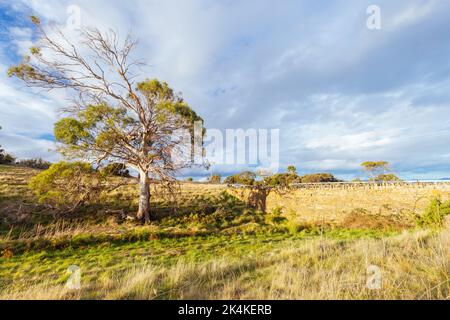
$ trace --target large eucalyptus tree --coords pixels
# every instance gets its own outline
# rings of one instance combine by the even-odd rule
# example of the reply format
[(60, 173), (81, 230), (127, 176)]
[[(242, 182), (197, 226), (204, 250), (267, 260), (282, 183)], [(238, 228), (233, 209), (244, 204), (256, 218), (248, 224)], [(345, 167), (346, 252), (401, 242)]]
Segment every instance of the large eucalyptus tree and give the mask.
[[(164, 181), (173, 180), (180, 169), (194, 165), (192, 151), (196, 152), (196, 159), (204, 155), (198, 147), (205, 132), (202, 120), (181, 97), (170, 88), (167, 83), (148, 79), (142, 77), (142, 62), (130, 58), (137, 43), (130, 37), (119, 43), (118, 36), (112, 31), (104, 33), (96, 29), (83, 29), (78, 40), (71, 40), (70, 36), (56, 28), (44, 27), (38, 17), (30, 17), (40, 37), (35, 46), (30, 49), (30, 55), (25, 57), (23, 62), (9, 69), (9, 75), (21, 79), (29, 86), (51, 90), (58, 89), (66, 89), (74, 99), (74, 104), (63, 109), (64, 117), (55, 124), (54, 133), (62, 154), (69, 158), (86, 159), (99, 165), (110, 162), (120, 163), (133, 168), (139, 173), (140, 191), (138, 218), (146, 221), (150, 220), (151, 181), (155, 180)], [(197, 142), (193, 148), (191, 142)]]

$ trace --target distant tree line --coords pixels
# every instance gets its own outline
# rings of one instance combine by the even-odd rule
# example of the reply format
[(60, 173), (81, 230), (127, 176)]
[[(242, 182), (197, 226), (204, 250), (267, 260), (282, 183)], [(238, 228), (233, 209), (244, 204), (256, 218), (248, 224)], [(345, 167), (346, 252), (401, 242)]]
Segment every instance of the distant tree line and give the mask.
[(256, 185), (257, 184), (271, 186), (286, 186), (297, 183), (314, 183), (333, 182), (337, 182), (341, 181), (329, 173), (320, 173), (303, 175), (303, 176), (298, 175), (296, 167), (291, 165), (292, 166), (288, 166), (286, 173), (282, 173), (270, 175), (258, 180), (258, 174), (250, 171), (246, 171), (227, 177), (223, 182), (227, 184)]
[[(285, 173), (279, 173), (263, 177), (258, 180), (259, 175), (256, 172), (246, 171), (227, 177), (223, 182), (227, 184), (236, 184), (253, 186), (255, 185), (278, 186), (286, 186), (299, 183), (328, 183), (343, 182), (343, 180), (337, 179), (333, 174), (327, 173), (317, 173), (302, 175), (298, 175), (296, 166), (289, 165)], [(368, 174), (370, 182), (389, 182), (402, 181), (399, 177), (393, 173), (388, 162), (386, 161), (368, 161), (361, 164), (363, 168)], [(219, 179), (215, 178), (215, 180), (209, 182), (220, 183)], [(361, 181), (359, 178), (353, 181)]]

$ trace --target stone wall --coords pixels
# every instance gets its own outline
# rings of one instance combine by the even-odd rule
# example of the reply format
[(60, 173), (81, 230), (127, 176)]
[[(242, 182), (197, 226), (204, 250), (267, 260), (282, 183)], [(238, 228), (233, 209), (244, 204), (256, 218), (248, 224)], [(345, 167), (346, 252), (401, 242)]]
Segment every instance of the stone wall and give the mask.
[[(423, 212), (433, 197), (439, 196), (444, 200), (450, 200), (450, 183), (401, 183), (377, 185), (371, 184), (348, 184), (299, 185), (288, 190), (272, 190), (266, 198), (266, 211), (270, 212), (278, 208), (285, 214), (294, 215), (301, 221), (310, 222), (338, 222), (345, 218), (349, 213), (355, 212), (380, 215), (398, 215)], [(238, 189), (231, 192), (239, 197), (248, 201), (251, 191)]]

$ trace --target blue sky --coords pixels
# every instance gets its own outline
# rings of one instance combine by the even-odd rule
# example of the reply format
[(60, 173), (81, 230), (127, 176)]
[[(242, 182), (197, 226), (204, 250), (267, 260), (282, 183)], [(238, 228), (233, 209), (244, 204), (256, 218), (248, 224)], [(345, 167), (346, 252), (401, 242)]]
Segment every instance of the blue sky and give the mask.
[[(32, 12), (43, 19), (64, 26), (68, 18), (67, 9), (71, 4), (81, 7), (81, 25), (116, 29), (122, 36), (131, 31), (141, 42), (137, 53), (149, 63), (148, 77), (157, 77), (168, 81), (205, 118), (207, 127), (223, 129), (236, 128), (279, 128), (281, 136), (280, 157), (282, 166), (295, 164), (301, 173), (316, 172), (331, 172), (342, 178), (363, 177), (359, 164), (366, 160), (388, 160), (402, 178), (441, 178), (450, 176), (450, 37), (450, 2), (429, 0), (377, 1), (274, 1), (249, 0), (121, 1), (91, 0), (87, 1), (33, 0), (0, 1), (0, 127), (0, 144), (20, 158), (43, 156), (50, 160), (58, 160), (51, 135), (53, 124), (58, 117), (57, 110), (69, 102), (65, 92), (33, 92), (15, 80), (5, 77), (9, 65), (18, 61), (35, 39), (27, 18)], [(373, 4), (381, 8), (381, 30), (370, 30), (366, 27), (367, 7)], [(215, 171), (227, 174), (237, 170), (232, 166), (220, 166)]]

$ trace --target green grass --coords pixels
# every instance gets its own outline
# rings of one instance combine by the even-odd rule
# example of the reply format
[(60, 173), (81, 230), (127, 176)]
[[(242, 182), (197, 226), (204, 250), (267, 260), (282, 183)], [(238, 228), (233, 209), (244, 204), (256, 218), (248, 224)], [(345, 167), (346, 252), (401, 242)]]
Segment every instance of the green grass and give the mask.
[[(193, 237), (136, 242), (123, 244), (107, 243), (71, 249), (30, 252), (2, 260), (0, 264), (0, 299), (233, 299), (442, 299), (449, 296), (450, 289), (448, 249), (449, 241), (448, 233), (411, 233), (394, 236), (374, 232), (341, 230), (321, 235), (313, 235), (303, 232), (296, 235), (287, 234)], [(383, 290), (371, 291), (365, 287), (366, 269), (372, 263), (383, 269)], [(69, 276), (67, 269), (72, 265), (80, 266), (82, 273), (82, 290), (76, 291), (66, 289), (64, 285)]]
[[(198, 262), (227, 257), (245, 259), (270, 254), (289, 243), (293, 245), (303, 242), (308, 239), (317, 239), (321, 237), (318, 230), (301, 232), (295, 235), (286, 233), (259, 235), (247, 235), (170, 238), (131, 242), (121, 241), (116, 241), (97, 243), (90, 243), (93, 239), (80, 238), (75, 237), (72, 241), (73, 246), (68, 246), (60, 250), (52, 248), (45, 250), (35, 250), (16, 255), (8, 259), (0, 257), (0, 288), (13, 282), (16, 288), (25, 288), (28, 283), (45, 279), (55, 284), (65, 282), (67, 275), (67, 268), (71, 265), (77, 265), (82, 268), (86, 281), (90, 282), (119, 271), (123, 271), (130, 267), (149, 264), (168, 267), (172, 265), (181, 259)], [(346, 230), (325, 232), (322, 236), (327, 239), (337, 239), (347, 241), (364, 238), (381, 238), (391, 234), (382, 231)]]

